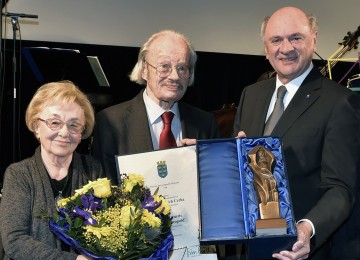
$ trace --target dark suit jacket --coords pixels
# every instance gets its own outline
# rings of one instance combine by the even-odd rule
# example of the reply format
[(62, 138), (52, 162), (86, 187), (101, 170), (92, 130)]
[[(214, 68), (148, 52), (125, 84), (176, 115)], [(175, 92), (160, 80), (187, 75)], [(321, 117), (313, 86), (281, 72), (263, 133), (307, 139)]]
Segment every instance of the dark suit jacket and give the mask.
[[(100, 160), (103, 164), (104, 169), (108, 177), (112, 179), (114, 183), (117, 183), (117, 176), (115, 160), (115, 155), (120, 155), (129, 154), (152, 151), (154, 150), (145, 106), (143, 99), (143, 90), (138, 95), (131, 100), (105, 109), (96, 115), (96, 123), (94, 131), (93, 151), (93, 155)], [(206, 139), (217, 138), (220, 134), (215, 119), (211, 114), (179, 101), (179, 110), (181, 119), (182, 133), (183, 138)]]
[(332, 246), (331, 251), (332, 255), (331, 259), (341, 260), (356, 260), (360, 259), (360, 197), (360, 174), (359, 172), (357, 178), (356, 199), (355, 204), (351, 215), (346, 221), (335, 233), (331, 240)]
[[(360, 96), (324, 77), (323, 78), (315, 67), (306, 78), (289, 104), (273, 131), (272, 135), (282, 137), (285, 160), (293, 204), (295, 219), (307, 218), (313, 222), (317, 234), (311, 242), (316, 248), (324, 246), (331, 235), (349, 215), (353, 206), (356, 174), (360, 172), (360, 136), (360, 108)], [(234, 134), (241, 130), (245, 132), (247, 136), (262, 136), (265, 124), (265, 120), (271, 97), (275, 89), (275, 78), (259, 82), (244, 89), (240, 101), (234, 125)], [(321, 251), (329, 251), (328, 248)], [(312, 259), (316, 258), (315, 254)]]

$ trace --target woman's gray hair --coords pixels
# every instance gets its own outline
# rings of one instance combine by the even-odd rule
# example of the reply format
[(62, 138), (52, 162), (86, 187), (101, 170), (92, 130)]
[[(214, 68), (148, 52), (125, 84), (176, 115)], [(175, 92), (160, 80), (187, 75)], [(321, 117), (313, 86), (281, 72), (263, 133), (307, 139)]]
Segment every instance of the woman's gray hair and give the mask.
[(70, 81), (64, 80), (65, 81), (53, 82), (47, 83), (38, 88), (36, 92), (30, 102), (26, 110), (25, 117), (26, 124), (29, 130), (36, 136), (35, 129), (36, 123), (38, 120), (39, 115), (47, 106), (58, 103), (65, 104), (72, 102), (76, 103), (80, 106), (84, 113), (85, 121), (85, 128), (82, 134), (81, 138), (84, 139), (88, 138), (91, 134), (93, 130), (95, 122), (94, 110), (91, 103), (87, 97), (74, 83)]
[(192, 85), (194, 82), (194, 75), (195, 67), (197, 59), (197, 55), (192, 46), (189, 40), (182, 34), (178, 32), (171, 30), (163, 30), (159, 32), (152, 35), (144, 44), (141, 48), (138, 55), (138, 60), (129, 76), (131, 81), (135, 82), (141, 85), (147, 85), (146, 81), (142, 77), (142, 73), (145, 67), (145, 59), (148, 52), (153, 42), (154, 42), (159, 38), (165, 35), (173, 35), (183, 40), (187, 44), (189, 51), (189, 63), (188, 65), (190, 69), (191, 73), (189, 80), (189, 85)]

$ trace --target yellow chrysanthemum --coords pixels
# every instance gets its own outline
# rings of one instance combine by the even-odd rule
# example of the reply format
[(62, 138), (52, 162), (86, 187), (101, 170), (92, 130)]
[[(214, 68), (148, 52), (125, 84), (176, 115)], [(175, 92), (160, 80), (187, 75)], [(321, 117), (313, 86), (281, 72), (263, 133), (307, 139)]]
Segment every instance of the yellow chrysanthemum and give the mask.
[(128, 205), (121, 208), (121, 212), (120, 221), (121, 226), (128, 227), (132, 218), (131, 210), (134, 211), (136, 207)]
[(81, 195), (85, 194), (92, 186), (92, 183), (94, 182), (90, 181), (89, 182), (89, 183), (85, 185), (81, 188), (76, 190), (75, 191), (76, 194)]
[(95, 227), (90, 225), (86, 225), (88, 226), (85, 226), (86, 231), (85, 232), (85, 236), (92, 235), (92, 234), (98, 237), (98, 239), (101, 239), (101, 237), (106, 236), (112, 235), (111, 234), (113, 230), (111, 227)]
[(141, 220), (145, 223), (147, 223), (150, 227), (155, 228), (160, 227), (161, 225), (161, 221), (154, 213), (150, 212), (146, 209), (143, 212)]
[(62, 208), (66, 206), (69, 201), (70, 203), (71, 199), (72, 198), (64, 198), (57, 201), (57, 206), (60, 208)]
[(136, 174), (130, 174), (124, 181), (124, 190), (127, 192), (131, 192), (134, 186), (138, 185), (143, 186), (144, 184), (144, 177), (142, 175)]
[(75, 201), (76, 199), (76, 198), (80, 195), (76, 194), (70, 197), (61, 199), (57, 201), (57, 206), (60, 208), (66, 207), (67, 203), (72, 202), (70, 201)]
[(157, 195), (155, 195), (153, 196), (155, 201), (160, 202), (161, 200), (161, 206), (156, 209), (155, 212), (159, 214), (162, 213), (165, 215), (167, 215), (169, 214), (171, 209), (170, 206), (170, 205), (167, 200), (166, 201), (164, 197)]

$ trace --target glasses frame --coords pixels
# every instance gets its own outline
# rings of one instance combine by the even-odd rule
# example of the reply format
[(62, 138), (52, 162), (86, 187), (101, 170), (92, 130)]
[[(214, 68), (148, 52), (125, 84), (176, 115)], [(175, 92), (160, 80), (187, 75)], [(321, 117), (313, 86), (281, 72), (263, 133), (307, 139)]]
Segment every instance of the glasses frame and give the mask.
[[(169, 72), (166, 73), (166, 75), (160, 76), (162, 75), (160, 74), (165, 72), (160, 72), (157, 67), (159, 66), (155, 66), (149, 63), (148, 61), (144, 60), (144, 62), (148, 64), (151, 67), (155, 69), (158, 76), (162, 78), (166, 78), (167, 77), (171, 74), (173, 70), (173, 66), (171, 66)], [(180, 65), (175, 65), (177, 66), (174, 66), (176, 70), (177, 74), (180, 77), (178, 78), (185, 79), (190, 79), (192, 73), (192, 69), (188, 66), (184, 66), (188, 68), (189, 72), (189, 76), (187, 77), (185, 77), (180, 75), (178, 70), (179, 66)]]
[[(45, 123), (47, 127), (53, 131), (60, 131), (66, 124), (68, 132), (72, 134), (80, 134), (85, 130), (85, 126), (81, 124), (77, 123), (79, 125), (82, 127), (81, 130), (75, 132), (69, 128), (69, 123), (67, 123), (59, 119), (55, 118), (50, 118), (46, 119), (38, 118), (36, 119)], [(53, 129), (50, 124), (50, 121), (48, 120), (55, 120), (53, 119), (60, 121), (61, 123), (62, 124), (58, 126), (61, 128), (57, 129)]]

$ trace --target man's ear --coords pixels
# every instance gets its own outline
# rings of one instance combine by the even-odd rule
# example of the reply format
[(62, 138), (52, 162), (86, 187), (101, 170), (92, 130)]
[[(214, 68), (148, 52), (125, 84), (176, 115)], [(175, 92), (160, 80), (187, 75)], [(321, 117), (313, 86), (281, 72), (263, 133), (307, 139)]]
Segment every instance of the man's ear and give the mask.
[(314, 35), (314, 40), (313, 38), (314, 44), (314, 51), (316, 51), (317, 47), (317, 40), (318, 32), (315, 32)]
[(148, 81), (148, 71), (147, 66), (144, 66), (144, 68), (142, 72), (142, 78), (146, 81)]
[(266, 59), (268, 60), (268, 54), (266, 46), (264, 46), (264, 50)]

